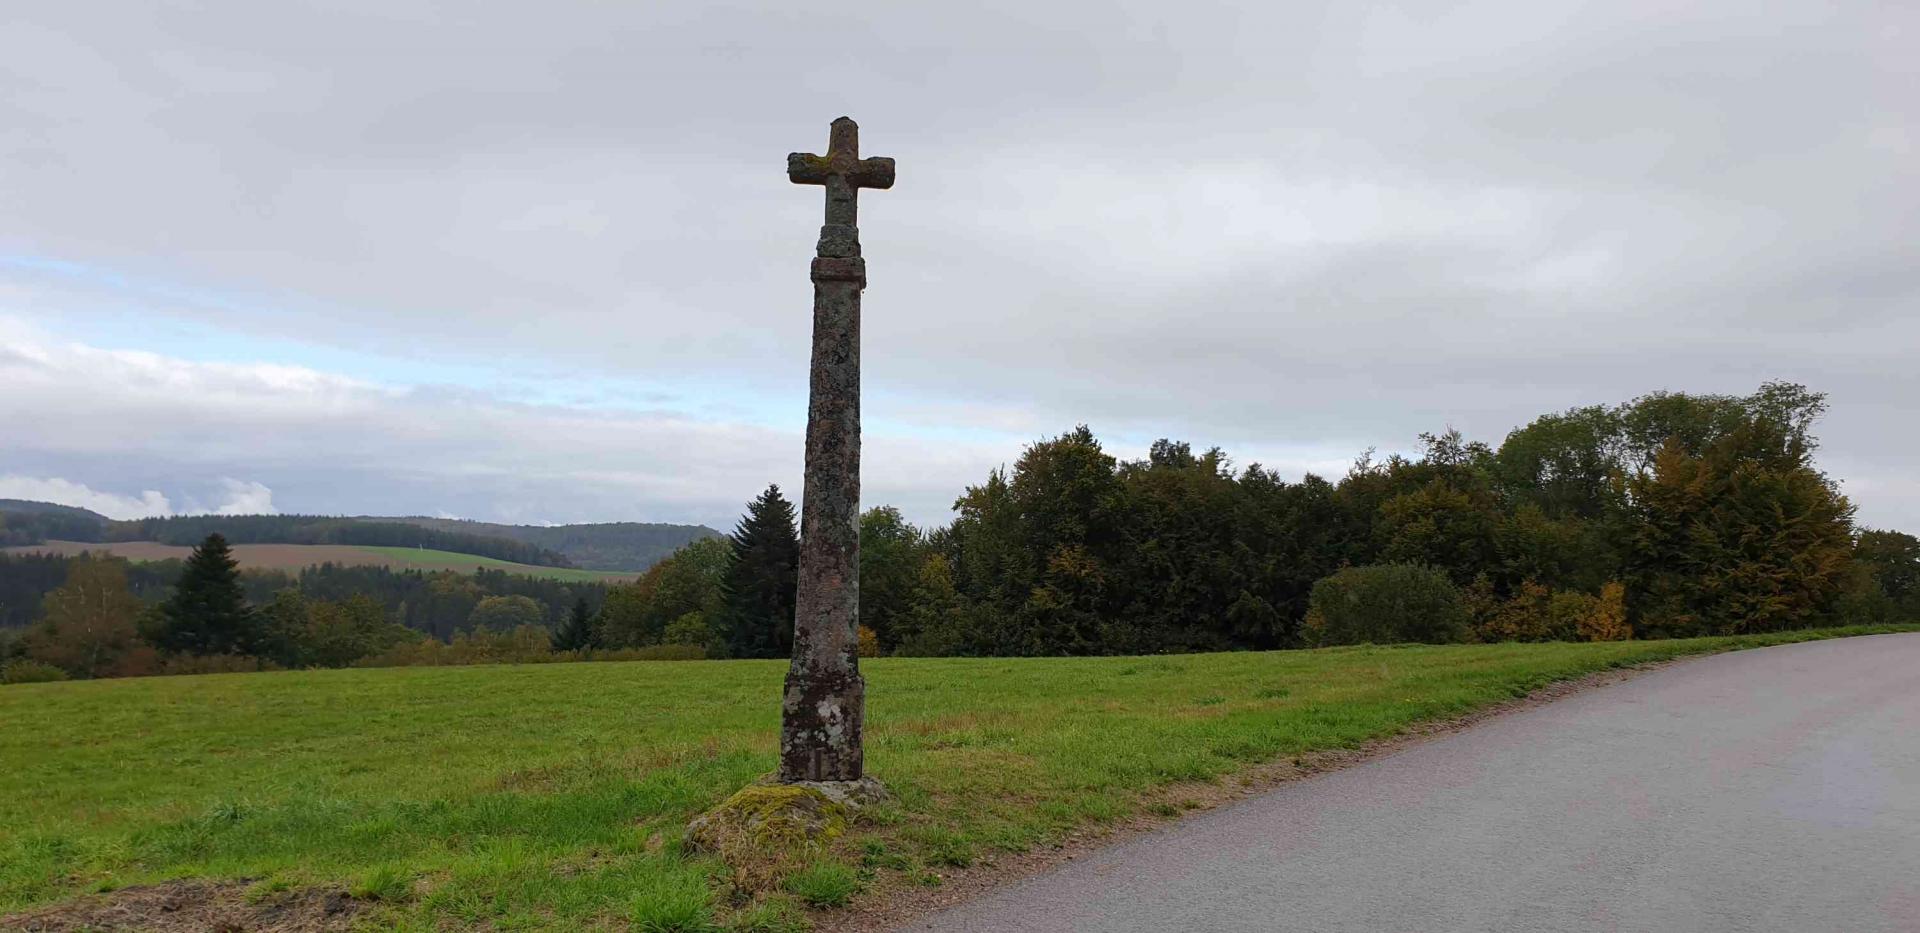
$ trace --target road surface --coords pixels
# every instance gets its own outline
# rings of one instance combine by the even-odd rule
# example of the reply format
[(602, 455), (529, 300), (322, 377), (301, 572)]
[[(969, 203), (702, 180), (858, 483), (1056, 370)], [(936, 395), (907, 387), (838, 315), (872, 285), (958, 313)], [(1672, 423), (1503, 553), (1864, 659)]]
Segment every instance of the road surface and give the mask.
[(1486, 723), (1353, 768), (1304, 780), (1114, 847), (908, 926), (910, 930), (1028, 933), (1119, 931), (1526, 931), (1920, 932), (1920, 634), (1897, 634), (1808, 643), (1699, 658)]

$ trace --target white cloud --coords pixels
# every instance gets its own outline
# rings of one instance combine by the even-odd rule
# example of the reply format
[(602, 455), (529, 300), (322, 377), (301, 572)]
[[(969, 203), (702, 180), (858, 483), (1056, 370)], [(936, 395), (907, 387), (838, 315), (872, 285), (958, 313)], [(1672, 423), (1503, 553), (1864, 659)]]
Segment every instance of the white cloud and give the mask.
[[(819, 191), (786, 184), (781, 156), (824, 143), (825, 119), (851, 111), (871, 152), (899, 158), (899, 185), (861, 197), (871, 281), (863, 327), (870, 491), (925, 520), (1025, 441), (1084, 422), (1131, 445), (1163, 434), (1278, 464), (1343, 460), (1369, 446), (1391, 451), (1448, 422), (1489, 441), (1542, 412), (1662, 390), (1747, 392), (1766, 379), (1789, 378), (1833, 394), (1823, 453), (1887, 481), (1858, 486), (1865, 521), (1920, 525), (1914, 421), (1920, 339), (1920, 176), (1911, 170), (1920, 98), (1908, 92), (1920, 8), (1899, 4), (1502, 0), (1440, 5), (1284, 0), (1204, 16), (1145, 2), (873, 5), (692, 4), (464, 3), (460, 30), (372, 5), (212, 1), (184, 10), (129, 3), (105, 24), (83, 4), (27, 4), (0, 33), (0, 307), (70, 332), (0, 347), (0, 470), (225, 501), (214, 477), (237, 474), (272, 486), (283, 509), (434, 512), (531, 520), (704, 517), (724, 524), (767, 479), (796, 482), (807, 373), (807, 261), (820, 215)], [(423, 369), (485, 368), (528, 390), (436, 391), (417, 370), (378, 385), (314, 366), (193, 363), (108, 346), (210, 358), (311, 363), (341, 352), (396, 356)], [(689, 403), (678, 411), (582, 411), (516, 402), (584, 397), (635, 375)], [(171, 326), (211, 337), (209, 350), (169, 350), (146, 334)], [(852, 38), (862, 54), (822, 60), (815, 48)], [(630, 88), (674, 87), (635, 106)]]
[(237, 480), (224, 476), (220, 481), (226, 495), (224, 503), (210, 510), (213, 514), (226, 515), (250, 515), (277, 514), (271, 489), (259, 482)]
[(218, 480), (220, 503), (209, 508), (193, 505), (176, 508), (173, 498), (157, 490), (148, 489), (132, 495), (94, 489), (86, 484), (58, 477), (42, 477), (8, 474), (0, 476), (0, 498), (46, 502), (88, 509), (110, 518), (119, 520), (192, 514), (240, 515), (277, 514), (271, 489), (262, 483), (222, 477)]
[[(531, 523), (627, 520), (682, 521), (729, 525), (748, 500), (771, 481), (798, 495), (802, 442), (798, 432), (748, 423), (695, 418), (681, 413), (522, 404), (470, 390), (425, 386), (381, 386), (310, 369), (191, 361), (153, 353), (120, 351), (53, 339), (43, 330), (0, 315), (0, 422), (13, 440), (7, 455), (51, 476), (84, 473), (98, 485), (171, 488), (141, 514), (200, 511), (230, 514), (293, 511), (341, 514), (437, 514)], [(924, 442), (895, 433), (869, 431), (867, 489), (923, 522), (943, 521), (961, 487), (1017, 453), (1017, 441)], [(102, 511), (120, 518), (137, 510), (119, 505)]]
[(128, 519), (174, 515), (169, 498), (156, 490), (142, 490), (137, 497), (95, 490), (86, 485), (55, 477), (48, 478), (13, 475), (0, 475), (0, 498), (20, 499), (53, 503), (87, 509), (114, 519)]

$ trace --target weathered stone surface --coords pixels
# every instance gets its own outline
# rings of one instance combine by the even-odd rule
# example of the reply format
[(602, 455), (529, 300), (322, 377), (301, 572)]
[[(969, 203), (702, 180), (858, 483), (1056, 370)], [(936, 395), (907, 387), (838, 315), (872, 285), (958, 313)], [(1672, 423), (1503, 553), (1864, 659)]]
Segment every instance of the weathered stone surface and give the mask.
[(812, 277), (816, 282), (833, 281), (852, 282), (864, 289), (866, 279), (864, 259), (858, 258), (842, 258), (820, 257), (813, 260)]
[(819, 257), (856, 258), (861, 255), (857, 227), (841, 224), (827, 224), (822, 226), (816, 253)]
[(864, 686), (857, 660), (860, 457), (860, 293), (867, 283), (857, 230), (857, 193), (860, 188), (888, 188), (895, 180), (892, 159), (859, 157), (858, 125), (843, 116), (832, 123), (827, 155), (795, 153), (788, 157), (788, 174), (794, 183), (821, 185), (826, 189), (826, 214), (811, 272), (814, 289), (813, 338), (794, 651), (785, 689), (779, 779), (785, 782), (857, 782), (864, 774), (861, 734), (864, 715)]

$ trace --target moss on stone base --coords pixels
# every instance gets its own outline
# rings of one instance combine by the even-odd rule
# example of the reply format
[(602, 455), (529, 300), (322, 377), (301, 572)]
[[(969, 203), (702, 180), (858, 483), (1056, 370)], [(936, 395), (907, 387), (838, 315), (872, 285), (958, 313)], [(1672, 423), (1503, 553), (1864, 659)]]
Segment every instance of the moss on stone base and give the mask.
[(687, 839), (693, 850), (715, 854), (738, 872), (749, 886), (767, 883), (787, 869), (817, 857), (831, 841), (845, 833), (852, 815), (848, 805), (835, 800), (818, 787), (801, 784), (754, 784), (740, 790), (689, 823)]
[(719, 841), (718, 836), (740, 836), (758, 848), (775, 849), (821, 845), (844, 833), (849, 817), (848, 807), (833, 800), (818, 788), (804, 785), (774, 785), (751, 785), (742, 789), (696, 820), (689, 833), (697, 847), (708, 848), (705, 837)]

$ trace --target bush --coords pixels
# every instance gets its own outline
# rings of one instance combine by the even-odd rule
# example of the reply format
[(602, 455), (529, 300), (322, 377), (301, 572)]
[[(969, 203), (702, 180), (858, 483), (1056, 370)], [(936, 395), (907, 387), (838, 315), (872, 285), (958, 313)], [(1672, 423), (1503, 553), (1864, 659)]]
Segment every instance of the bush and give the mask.
[(1565, 640), (1614, 640), (1610, 639), (1595, 639), (1588, 636), (1587, 631), (1594, 627), (1593, 623), (1599, 610), (1600, 599), (1587, 593), (1572, 591), (1559, 591), (1552, 594), (1548, 608), (1550, 623), (1556, 633), (1555, 638)]
[(29, 659), (17, 659), (0, 666), (0, 684), (16, 684), (66, 681), (70, 678), (66, 671), (52, 665)]
[(657, 660), (668, 661), (701, 660), (707, 656), (703, 646), (686, 644), (663, 644), (636, 648), (594, 653), (591, 659), (624, 661), (635, 660)]
[(524, 627), (511, 633), (488, 633), (458, 634), (449, 643), (427, 638), (398, 645), (376, 654), (358, 659), (352, 666), (361, 668), (579, 662), (584, 661), (700, 660), (707, 657), (707, 650), (700, 645), (680, 644), (653, 645), (637, 648), (553, 650), (544, 646), (545, 630), (537, 627)]
[(1346, 568), (1316, 582), (1312, 588), (1307, 626), (1310, 640), (1323, 645), (1409, 642), (1446, 643), (1463, 641), (1468, 631), (1468, 620), (1461, 594), (1445, 573), (1429, 567), (1410, 564), (1389, 564)]
[(230, 673), (248, 673), (283, 670), (280, 666), (269, 660), (247, 655), (214, 654), (208, 655), (181, 654), (166, 657), (161, 664), (159, 673), (166, 675), (188, 675)]
[(1614, 641), (1631, 639), (1633, 632), (1627, 620), (1625, 586), (1618, 582), (1610, 582), (1602, 586), (1599, 596), (1594, 602), (1590, 613), (1576, 624), (1576, 631), (1581, 638), (1590, 641)]
[[(1493, 605), (1491, 612), (1474, 620), (1474, 633), (1479, 641), (1486, 642), (1567, 640), (1573, 637), (1574, 627), (1570, 620), (1564, 620), (1555, 614), (1555, 595), (1546, 587), (1530, 580), (1520, 583), (1511, 597)], [(1563, 594), (1577, 597), (1581, 594)], [(1572, 607), (1562, 606), (1563, 611)]]

